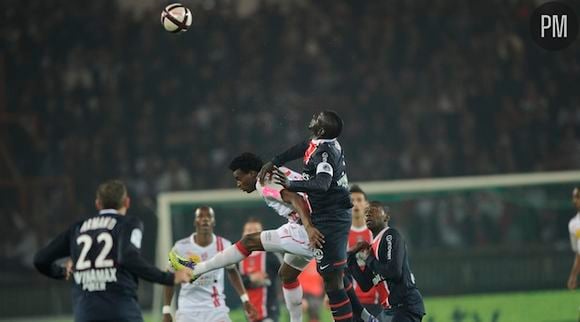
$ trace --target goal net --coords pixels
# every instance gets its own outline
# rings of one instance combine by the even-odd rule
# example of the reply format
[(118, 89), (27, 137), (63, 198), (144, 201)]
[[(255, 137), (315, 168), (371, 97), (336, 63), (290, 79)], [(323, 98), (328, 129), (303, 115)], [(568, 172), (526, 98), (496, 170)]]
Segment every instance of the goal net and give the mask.
[[(569, 244), (567, 232), (567, 222), (575, 213), (571, 201), (571, 192), (574, 186), (580, 184), (580, 170), (538, 173), (374, 182), (358, 182), (371, 200), (382, 200), (391, 210), (394, 224), (406, 236), (413, 260), (412, 266), (422, 288), (428, 294), (444, 294), (525, 289), (531, 283), (535, 288), (551, 287), (565, 279), (569, 265)], [(159, 267), (166, 267), (167, 254), (176, 240), (186, 237), (194, 230), (194, 208), (204, 205), (212, 206), (216, 215), (216, 233), (234, 242), (240, 238), (243, 225), (247, 217), (256, 217), (262, 221), (265, 229), (275, 228), (283, 223), (283, 219), (266, 206), (256, 193), (247, 194), (235, 189), (161, 193), (157, 199), (158, 231), (156, 254), (156, 262)], [(161, 288), (155, 286), (153, 312), (161, 312)], [(536, 253), (547, 247), (552, 257), (539, 258)], [(486, 280), (485, 276), (494, 276), (493, 282)]]

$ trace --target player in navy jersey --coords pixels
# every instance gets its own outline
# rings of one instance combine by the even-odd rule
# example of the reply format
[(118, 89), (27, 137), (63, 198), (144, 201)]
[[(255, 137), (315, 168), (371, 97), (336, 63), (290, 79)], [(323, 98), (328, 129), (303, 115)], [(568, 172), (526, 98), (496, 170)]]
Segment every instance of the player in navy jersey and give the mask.
[[(39, 250), (34, 256), (34, 266), (44, 275), (57, 279), (67, 279), (72, 276), (73, 282), (72, 295), (76, 322), (92, 321), (143, 322), (137, 298), (138, 277), (148, 281), (168, 285), (189, 282), (193, 274), (188, 268), (174, 273), (163, 272), (145, 261), (140, 254), (143, 225), (139, 219), (125, 215), (131, 203), (123, 183), (115, 180), (101, 184), (98, 189), (95, 204), (100, 213), (73, 224), (70, 228), (60, 234), (45, 247)], [(55, 263), (58, 259), (71, 257), (72, 267), (68, 269)]]
[[(388, 305), (379, 320), (388, 321), (387, 315), (392, 318), (392, 322), (419, 322), (425, 314), (425, 310), (422, 297), (415, 284), (415, 279), (409, 265), (405, 241), (397, 230), (388, 226), (390, 215), (381, 202), (373, 201), (369, 206), (366, 215), (367, 226), (372, 230), (375, 237), (372, 244), (360, 241), (349, 253), (348, 266), (350, 271), (362, 290), (367, 291), (373, 287), (382, 288), (387, 288), (389, 292)], [(357, 262), (357, 257), (365, 259), (365, 271), (361, 269)]]
[[(261, 182), (268, 173), (273, 173), (278, 183), (290, 191), (307, 193), (312, 209), (311, 217), (312, 226), (305, 226), (308, 235), (322, 233), (326, 242), (321, 247), (314, 250), (318, 270), (323, 278), (327, 295), (334, 320), (339, 321), (353, 321), (353, 308), (356, 317), (362, 308), (359, 302), (351, 304), (344, 283), (349, 283), (346, 287), (349, 291), (352, 287), (349, 281), (343, 279), (343, 271), (346, 266), (346, 251), (351, 222), (351, 212), (352, 204), (350, 198), (344, 153), (337, 139), (343, 129), (343, 122), (336, 112), (330, 111), (323, 111), (314, 114), (309, 126), (314, 138), (302, 142), (275, 157), (263, 166), (259, 175)], [(303, 158), (303, 180), (293, 181), (288, 180), (283, 172), (274, 170), (279, 166), (299, 158)]]

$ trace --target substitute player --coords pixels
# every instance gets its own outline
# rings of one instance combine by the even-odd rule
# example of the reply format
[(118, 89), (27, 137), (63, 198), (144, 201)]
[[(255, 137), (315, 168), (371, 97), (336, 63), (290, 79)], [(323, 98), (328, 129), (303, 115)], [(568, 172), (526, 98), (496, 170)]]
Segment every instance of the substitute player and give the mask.
[[(323, 278), (326, 292), (333, 317), (336, 321), (353, 321), (353, 309), (356, 316), (360, 302), (355, 309), (345, 289), (350, 287), (344, 285), (343, 272), (346, 265), (346, 253), (348, 237), (351, 224), (351, 212), (352, 204), (350, 200), (344, 152), (336, 138), (342, 133), (343, 120), (334, 111), (323, 111), (314, 114), (309, 126), (314, 138), (306, 140), (278, 155), (264, 165), (259, 174), (260, 182), (264, 179), (268, 173), (274, 172), (277, 183), (289, 190), (295, 192), (302, 192), (307, 194), (312, 208), (312, 222), (317, 231), (323, 234), (326, 242), (320, 247), (316, 248), (314, 252), (318, 270)], [(280, 166), (288, 162), (299, 158), (303, 158), (303, 180), (290, 181), (283, 171), (274, 171), (275, 167)]]
[[(396, 229), (388, 226), (390, 216), (388, 212), (380, 202), (372, 201), (366, 214), (366, 223), (376, 237), (370, 245), (364, 241), (359, 243), (350, 253), (348, 263), (351, 273), (363, 290), (368, 291), (374, 286), (380, 290), (389, 289), (388, 303), (382, 303), (388, 311), (378, 318), (382, 321), (389, 321), (387, 315), (392, 318), (391, 322), (419, 322), (426, 313), (421, 295), (415, 284), (415, 280), (410, 268), (408, 260), (405, 241)], [(364, 272), (359, 265), (356, 258), (365, 259), (365, 267)]]
[[(227, 322), (231, 321), (228, 314), (229, 310), (225, 302), (224, 287), (224, 269), (222, 268), (200, 277), (191, 283), (185, 283), (181, 285), (178, 301), (178, 309), (176, 313), (176, 322), (200, 321), (209, 322)], [(213, 230), (215, 226), (215, 214), (211, 207), (204, 206), (196, 209), (194, 222), (195, 232), (188, 237), (176, 242), (171, 252), (170, 258), (174, 255), (191, 259), (195, 262), (202, 261), (212, 257), (219, 252), (232, 245), (230, 241), (214, 234)], [(256, 312), (250, 302), (236, 266), (232, 265), (227, 268), (228, 277), (232, 285), (240, 297), (245, 311), (251, 319), (255, 319)], [(172, 322), (170, 306), (175, 289), (171, 286), (165, 286), (164, 291), (163, 322)], [(172, 270), (176, 265), (170, 265), (168, 269)]]
[(577, 277), (580, 272), (580, 187), (575, 187), (573, 190), (572, 199), (575, 206), (577, 210), (577, 214), (570, 221), (568, 227), (570, 235), (571, 247), (575, 254), (574, 262), (568, 279), (567, 286), (571, 290), (577, 288)]
[[(350, 189), (350, 194), (353, 205), (352, 220), (352, 224), (349, 235), (348, 244), (348, 250), (351, 250), (360, 242), (372, 243), (373, 237), (372, 231), (366, 226), (365, 217), (365, 213), (368, 206), (368, 201), (366, 193), (357, 185), (352, 185)], [(388, 291), (379, 293), (375, 287), (365, 292), (355, 281), (354, 286), (355, 293), (362, 305), (364, 307), (372, 314), (376, 316), (379, 315), (382, 310), (381, 302), (388, 301)], [(364, 260), (359, 259), (358, 263), (361, 270), (365, 270), (365, 264)]]
[[(280, 287), (277, 276), (281, 263), (279, 256), (275, 253), (262, 251), (254, 251), (249, 256), (239, 263), (239, 269), (251, 303), (256, 308), (257, 314), (255, 322), (278, 322), (279, 310), (278, 291)], [(256, 218), (249, 218), (244, 225), (243, 232), (243, 236), (263, 231), (262, 223)]]
[[(191, 270), (186, 269), (172, 273), (164, 272), (149, 264), (141, 257), (140, 253), (143, 225), (137, 218), (125, 216), (130, 204), (126, 189), (122, 182), (114, 180), (105, 182), (98, 187), (95, 203), (99, 213), (72, 225), (71, 227), (59, 235), (48, 245), (37, 252), (34, 259), (34, 265), (41, 273), (55, 279), (67, 279), (72, 273), (73, 281), (73, 309), (76, 322), (93, 321), (102, 321), (135, 322), (143, 321), (137, 298), (138, 276), (148, 281), (168, 285), (187, 282), (191, 279)], [(72, 261), (72, 271), (57, 265), (55, 261), (69, 256)]]

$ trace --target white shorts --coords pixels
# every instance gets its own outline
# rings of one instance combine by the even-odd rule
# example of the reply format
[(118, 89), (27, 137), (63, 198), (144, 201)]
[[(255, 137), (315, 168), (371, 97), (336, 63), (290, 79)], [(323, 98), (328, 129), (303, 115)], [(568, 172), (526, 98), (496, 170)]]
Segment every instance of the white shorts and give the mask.
[(178, 322), (231, 322), (231, 319), (229, 317), (228, 311), (216, 310), (197, 312), (183, 312), (178, 310), (175, 315), (175, 321)]
[(309, 245), (309, 240), (306, 231), (302, 225), (295, 223), (288, 222), (275, 230), (266, 230), (261, 233), (260, 238), (265, 251), (284, 253), (284, 262), (290, 266), (302, 271), (314, 256)]

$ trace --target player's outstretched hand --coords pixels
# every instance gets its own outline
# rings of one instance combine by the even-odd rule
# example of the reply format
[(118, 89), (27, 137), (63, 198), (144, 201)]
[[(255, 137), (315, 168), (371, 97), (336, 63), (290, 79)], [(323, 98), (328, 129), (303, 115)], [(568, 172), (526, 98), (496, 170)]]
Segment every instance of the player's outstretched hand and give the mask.
[(360, 241), (351, 249), (350, 253), (357, 253), (362, 250), (366, 250), (370, 248), (371, 247), (369, 243), (365, 241)]
[(284, 187), (284, 188), (288, 188), (290, 184), (290, 182), (285, 173), (278, 168), (276, 167), (273, 173), (274, 182)]
[(183, 269), (175, 271), (174, 276), (174, 284), (188, 283), (192, 280), (193, 276), (193, 272), (191, 269), (187, 268), (183, 268)]
[(304, 227), (308, 235), (311, 249), (312, 248), (321, 249), (324, 243), (325, 243), (324, 236), (320, 231), (313, 226), (311, 225), (305, 225)]
[(262, 186), (263, 184), (267, 174), (272, 173), (273, 169), (274, 171), (275, 165), (273, 164), (274, 163), (270, 161), (266, 163), (265, 163), (260, 170), (257, 176), (259, 181)]
[(248, 301), (249, 302), (243, 302), (243, 306), (245, 313), (250, 321), (256, 321), (258, 317), (258, 315), (257, 311), (253, 305)]
[(577, 285), (577, 276), (575, 275), (571, 275), (568, 280), (567, 285), (568, 289), (572, 290), (576, 289)]

